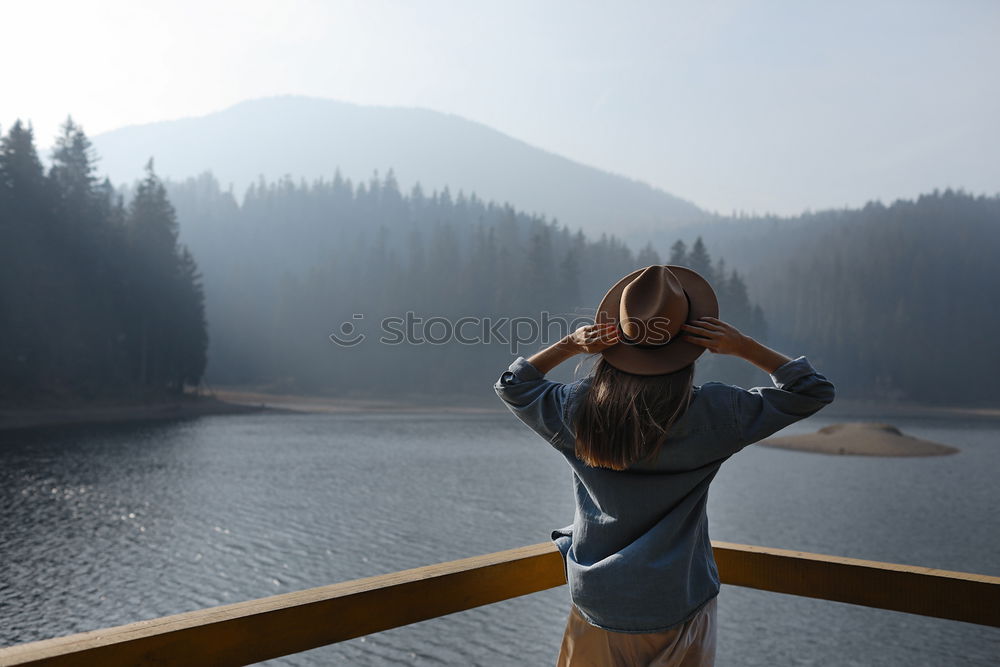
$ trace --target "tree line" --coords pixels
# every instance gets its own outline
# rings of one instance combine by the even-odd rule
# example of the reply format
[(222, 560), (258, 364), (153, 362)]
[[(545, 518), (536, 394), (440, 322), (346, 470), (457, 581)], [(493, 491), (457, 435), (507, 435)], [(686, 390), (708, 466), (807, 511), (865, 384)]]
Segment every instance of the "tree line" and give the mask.
[[(366, 395), (480, 392), (516, 353), (528, 355), (546, 341), (527, 342), (514, 352), (509, 339), (474, 343), (425, 341), (417, 345), (380, 343), (380, 323), (386, 318), (520, 318), (540, 320), (543, 312), (565, 321), (589, 317), (611, 283), (636, 268), (658, 263), (687, 265), (709, 278), (720, 295), (721, 318), (789, 353), (805, 354), (837, 383), (842, 396), (966, 404), (993, 404), (1000, 394), (987, 372), (995, 364), (991, 336), (1000, 314), (992, 305), (1000, 299), (1000, 199), (945, 189), (907, 201), (792, 216), (720, 220), (632, 249), (612, 233), (590, 237), (559, 222), (461, 192), (400, 190), (392, 171), (355, 183), (336, 172), (331, 179), (258, 181), (240, 198), (207, 173), (185, 181), (161, 183), (150, 166), (142, 182), (118, 189), (94, 176), (96, 157), (79, 126), (65, 125), (46, 170), (37, 155), (30, 127), (18, 122), (0, 139), (0, 396), (13, 397), (47, 392), (86, 396), (178, 391), (207, 377), (211, 383), (259, 386), (274, 390)], [(705, 354), (698, 363), (698, 381), (717, 379), (747, 385), (768, 382), (765, 376), (734, 360)], [(346, 328), (367, 338), (356, 346), (335, 345), (330, 338)]]
[(8, 400), (69, 399), (177, 394), (187, 385), (199, 385), (206, 366), (207, 331), (201, 282), (194, 256), (179, 242), (176, 214), (150, 160), (143, 180), (137, 184), (127, 205), (111, 183), (96, 177), (96, 156), (83, 130), (69, 118), (56, 141), (48, 170), (43, 165), (35, 146), (32, 127), (18, 120), (0, 139), (0, 396)]

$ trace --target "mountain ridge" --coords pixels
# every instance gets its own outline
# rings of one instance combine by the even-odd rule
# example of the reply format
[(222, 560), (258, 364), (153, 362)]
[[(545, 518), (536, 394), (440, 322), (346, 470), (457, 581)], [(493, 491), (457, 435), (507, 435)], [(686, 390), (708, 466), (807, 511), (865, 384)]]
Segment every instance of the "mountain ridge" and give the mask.
[(93, 143), (101, 158), (100, 167), (113, 181), (128, 183), (139, 177), (144, 163), (153, 156), (158, 173), (169, 179), (184, 179), (210, 170), (224, 186), (232, 185), (238, 195), (261, 176), (268, 180), (286, 177), (309, 180), (332, 177), (336, 170), (357, 183), (392, 168), (401, 188), (409, 189), (418, 181), (424, 190), (462, 191), (512, 206), (593, 233), (614, 232), (624, 237), (640, 238), (652, 230), (662, 230), (711, 219), (711, 215), (692, 203), (639, 180), (586, 165), (511, 136), (482, 123), (450, 113), (415, 107), (373, 106), (304, 96), (278, 96), (244, 101), (223, 110), (199, 116), (127, 126), (94, 136)]

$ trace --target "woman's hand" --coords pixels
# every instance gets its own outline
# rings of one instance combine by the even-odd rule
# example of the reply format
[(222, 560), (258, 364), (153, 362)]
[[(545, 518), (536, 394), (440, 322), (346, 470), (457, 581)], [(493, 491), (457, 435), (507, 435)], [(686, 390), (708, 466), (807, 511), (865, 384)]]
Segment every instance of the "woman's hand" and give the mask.
[(614, 323), (583, 326), (541, 351), (531, 356), (527, 361), (536, 367), (543, 375), (559, 364), (577, 354), (599, 352), (618, 342), (617, 328)]
[(713, 317), (706, 317), (694, 320), (689, 324), (685, 324), (680, 327), (686, 333), (681, 339), (704, 347), (713, 353), (745, 357), (749, 339), (732, 325)]
[(581, 353), (598, 353), (614, 345), (619, 342), (618, 336), (617, 325), (612, 322), (582, 326), (567, 337), (568, 343)]

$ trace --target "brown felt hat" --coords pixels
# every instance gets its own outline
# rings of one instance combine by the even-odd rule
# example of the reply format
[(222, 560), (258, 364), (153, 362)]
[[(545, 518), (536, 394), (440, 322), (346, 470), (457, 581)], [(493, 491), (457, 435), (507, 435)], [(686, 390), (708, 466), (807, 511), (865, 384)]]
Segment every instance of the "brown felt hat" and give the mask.
[(691, 269), (673, 265), (653, 265), (633, 272), (618, 281), (606, 294), (598, 307), (595, 319), (596, 323), (613, 322), (617, 324), (620, 342), (602, 351), (605, 360), (619, 370), (640, 375), (658, 375), (674, 372), (694, 362), (707, 349), (682, 339), (681, 325), (704, 316), (719, 317), (719, 307), (715, 292), (706, 279)]

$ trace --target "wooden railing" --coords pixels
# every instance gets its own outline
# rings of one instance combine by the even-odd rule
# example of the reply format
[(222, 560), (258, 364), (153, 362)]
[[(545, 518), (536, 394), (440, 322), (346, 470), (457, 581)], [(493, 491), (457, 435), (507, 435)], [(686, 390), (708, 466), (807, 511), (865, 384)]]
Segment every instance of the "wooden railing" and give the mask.
[[(291, 593), (0, 649), (0, 666), (29, 665), (245, 665), (564, 585), (564, 563), (551, 542)], [(1000, 577), (964, 573), (723, 542), (712, 542), (721, 580), (726, 584), (1000, 627)]]

